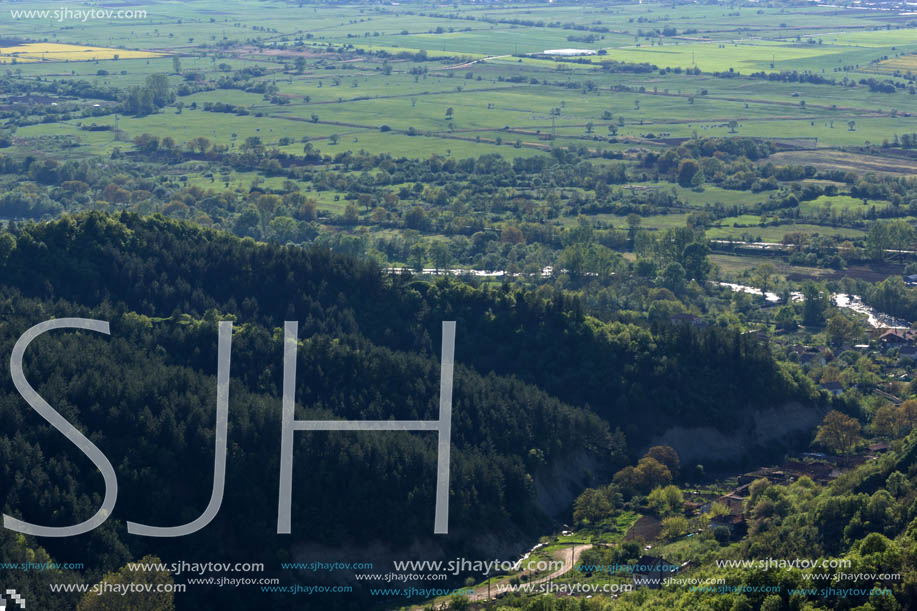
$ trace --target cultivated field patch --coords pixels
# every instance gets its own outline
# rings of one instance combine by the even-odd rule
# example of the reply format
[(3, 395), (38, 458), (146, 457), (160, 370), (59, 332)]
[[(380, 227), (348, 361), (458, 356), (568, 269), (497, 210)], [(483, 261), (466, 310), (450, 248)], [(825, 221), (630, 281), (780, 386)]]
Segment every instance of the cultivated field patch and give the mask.
[(769, 162), (779, 165), (790, 164), (812, 165), (817, 168), (832, 168), (861, 174), (872, 172), (913, 175), (917, 172), (917, 160), (913, 160), (877, 155), (868, 155), (831, 150), (818, 150), (816, 151), (797, 151), (777, 153), (769, 157)]
[(112, 48), (52, 43), (25, 43), (14, 46), (0, 48), (0, 63), (48, 61), (84, 61), (126, 59), (139, 59), (160, 57), (164, 54), (147, 51), (129, 50)]

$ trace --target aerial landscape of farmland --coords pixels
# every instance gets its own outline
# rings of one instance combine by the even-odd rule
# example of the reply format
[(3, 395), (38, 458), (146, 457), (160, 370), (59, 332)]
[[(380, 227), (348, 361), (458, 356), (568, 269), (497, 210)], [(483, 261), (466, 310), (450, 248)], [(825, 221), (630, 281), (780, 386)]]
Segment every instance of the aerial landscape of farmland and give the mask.
[(0, 4), (0, 356), (11, 365), (0, 391), (0, 608), (107, 610), (231, 609), (778, 610), (917, 609), (917, 7), (900, 1), (682, 0), (355, 1), (319, 0), (78, 0), (59, 6), (28, 0)]

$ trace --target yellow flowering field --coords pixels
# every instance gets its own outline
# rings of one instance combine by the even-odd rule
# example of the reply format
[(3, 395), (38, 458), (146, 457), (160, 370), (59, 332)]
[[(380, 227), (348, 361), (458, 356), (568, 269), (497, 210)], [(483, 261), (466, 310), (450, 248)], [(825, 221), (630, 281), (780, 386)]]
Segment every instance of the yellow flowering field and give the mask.
[(120, 59), (137, 59), (158, 57), (163, 54), (153, 52), (55, 43), (27, 43), (11, 47), (0, 48), (0, 63), (11, 63), (14, 57), (17, 61), (27, 62), (42, 61), (82, 61)]

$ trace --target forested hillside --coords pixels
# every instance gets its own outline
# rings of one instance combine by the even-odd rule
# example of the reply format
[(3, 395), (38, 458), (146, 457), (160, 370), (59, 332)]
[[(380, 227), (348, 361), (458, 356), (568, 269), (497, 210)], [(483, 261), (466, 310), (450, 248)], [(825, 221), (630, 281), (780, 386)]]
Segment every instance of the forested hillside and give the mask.
[[(210, 310), (268, 330), (281, 327), (284, 320), (299, 320), (302, 338), (317, 334), (361, 338), (393, 350), (438, 355), (439, 329), (442, 320), (457, 320), (457, 361), (480, 372), (515, 375), (572, 404), (587, 406), (620, 426), (653, 411), (646, 424), (665, 425), (659, 414), (727, 427), (729, 415), (741, 406), (762, 407), (790, 399), (809, 401), (816, 396), (807, 378), (775, 362), (756, 338), (731, 329), (712, 328), (701, 331), (663, 325), (654, 332), (630, 324), (604, 324), (584, 315), (576, 297), (553, 289), (477, 288), (446, 279), (433, 283), (383, 274), (376, 265), (322, 251), (266, 245), (178, 222), (123, 213), (115, 217), (93, 214), (19, 228), (3, 270), (6, 284), (40, 300), (63, 299), (91, 307), (104, 306), (152, 317), (202, 316)], [(648, 436), (652, 429), (633, 430), (637, 437)], [(274, 366), (275, 383), (281, 374)]]
[[(88, 536), (40, 540), (55, 559), (86, 562), (89, 580), (149, 553), (192, 560), (271, 549), (278, 564), (294, 542), (411, 542), (432, 537), (436, 450), (434, 435), (422, 433), (296, 433), (292, 536), (275, 535), (280, 442), (281, 330), (284, 319), (300, 322), (297, 397), (303, 419), (436, 419), (438, 412), (440, 323), (457, 320), (450, 530), (438, 543), (451, 553), (476, 554), (473, 535), (490, 533), (517, 541), (534, 535), (547, 518), (534, 503), (534, 483), (541, 467), (580, 451), (591, 455), (601, 471), (576, 475), (582, 487), (607, 480), (628, 455), (620, 428), (634, 431), (631, 446), (640, 446), (650, 423), (679, 418), (728, 427), (730, 412), (794, 399), (812, 404), (812, 384), (772, 360), (766, 348), (732, 330), (644, 329), (619, 323), (605, 324), (583, 315), (577, 303), (559, 292), (476, 288), (447, 279), (433, 283), (386, 275), (373, 265), (323, 251), (267, 245), (157, 217), (93, 214), (19, 227), (0, 235), (0, 354), (7, 355), (26, 328), (52, 318), (81, 317), (110, 321), (112, 336), (58, 331), (37, 338), (26, 353), (25, 374), (37, 391), (106, 453), (119, 476), (119, 500), (112, 519)], [(89, 462), (24, 403), (6, 374), (0, 397), (0, 496), (5, 514), (45, 525), (67, 525), (91, 517), (100, 502), (103, 482)], [(125, 520), (165, 526), (187, 523), (201, 514), (211, 491), (216, 384), (217, 320), (234, 320), (226, 494), (220, 514), (203, 532), (179, 539), (151, 540), (126, 534)], [(14, 555), (37, 542), (25, 540), (6, 553)]]

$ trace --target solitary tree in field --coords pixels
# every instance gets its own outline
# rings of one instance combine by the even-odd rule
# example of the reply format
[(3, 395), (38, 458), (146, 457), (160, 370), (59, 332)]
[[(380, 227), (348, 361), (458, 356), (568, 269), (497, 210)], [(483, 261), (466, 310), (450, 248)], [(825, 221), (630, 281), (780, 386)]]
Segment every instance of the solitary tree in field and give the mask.
[(445, 112), (445, 118), (448, 120), (452, 119), (454, 115), (454, 111), (453, 107), (448, 107)]
[(297, 73), (301, 74), (304, 70), (306, 65), (306, 61), (304, 57), (300, 56), (297, 56), (294, 62), (294, 65)]
[(856, 121), (852, 120), (848, 122), (848, 131), (856, 131)]
[(735, 120), (730, 120), (728, 124), (730, 133), (737, 133), (738, 122)]
[(332, 145), (336, 145), (338, 143), (339, 137), (337, 134), (332, 134), (329, 136), (329, 140)]
[(173, 67), (173, 72), (177, 74), (181, 74), (181, 62), (179, 57), (173, 57), (172, 63)]

